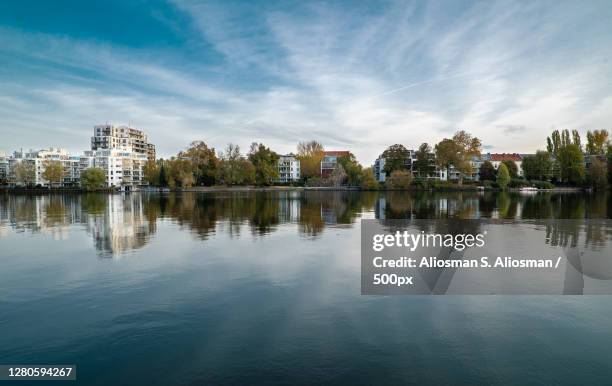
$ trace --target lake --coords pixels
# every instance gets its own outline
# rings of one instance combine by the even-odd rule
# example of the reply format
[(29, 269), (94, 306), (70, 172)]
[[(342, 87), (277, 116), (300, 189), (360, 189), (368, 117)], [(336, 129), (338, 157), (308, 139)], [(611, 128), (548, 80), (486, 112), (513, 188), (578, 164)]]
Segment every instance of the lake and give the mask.
[(77, 364), (77, 381), (65, 384), (110, 385), (290, 384), (609, 384), (612, 373), (612, 296), (360, 296), (360, 220), (464, 218), (522, 219), (612, 219), (610, 193), (543, 193), (524, 195), (516, 193), (472, 192), (440, 193), (283, 191), (279, 192), (228, 192), (224, 193), (0, 195), (0, 364)]

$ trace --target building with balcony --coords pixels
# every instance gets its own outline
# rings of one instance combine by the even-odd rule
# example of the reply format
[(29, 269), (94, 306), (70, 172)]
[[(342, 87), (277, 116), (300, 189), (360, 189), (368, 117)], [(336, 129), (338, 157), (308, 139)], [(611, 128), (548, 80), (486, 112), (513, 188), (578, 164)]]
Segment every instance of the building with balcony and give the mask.
[(278, 162), (278, 167), (279, 177), (278, 182), (283, 183), (287, 183), (297, 181), (301, 178), (300, 169), (300, 162), (292, 153), (287, 155), (280, 155)]
[(94, 125), (94, 136), (91, 137), (91, 150), (114, 149), (126, 150), (138, 154), (145, 154), (149, 160), (155, 160), (156, 156), (155, 149), (155, 145), (149, 143), (146, 134), (141, 130), (124, 125), (118, 126), (110, 124)]
[(495, 169), (496, 170), (498, 169), (500, 164), (505, 161), (511, 161), (515, 163), (517, 167), (518, 171), (518, 176), (523, 178), (524, 174), (522, 167), (522, 156), (517, 153), (486, 153), (481, 158), (482, 162), (486, 161), (490, 161)]
[(350, 156), (350, 151), (323, 151), (323, 157), (321, 163), (320, 169), (321, 177), (326, 177), (330, 176), (333, 171), (336, 167), (340, 158)]

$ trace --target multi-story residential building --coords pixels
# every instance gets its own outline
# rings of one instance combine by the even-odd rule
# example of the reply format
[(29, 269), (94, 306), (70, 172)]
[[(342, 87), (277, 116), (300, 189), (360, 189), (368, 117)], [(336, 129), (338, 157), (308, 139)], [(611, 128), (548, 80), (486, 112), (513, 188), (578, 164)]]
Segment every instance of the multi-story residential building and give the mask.
[(147, 161), (147, 155), (127, 150), (112, 148), (114, 149), (109, 149), (85, 151), (79, 160), (79, 169), (82, 170), (92, 167), (101, 168), (105, 173), (105, 182), (107, 187), (119, 187), (126, 190), (130, 190), (135, 186), (146, 185), (144, 178), (144, 167)]
[(148, 138), (143, 131), (125, 125), (117, 126), (110, 124), (98, 125), (94, 127), (94, 135), (91, 139), (91, 150), (112, 149), (118, 149), (127, 150), (139, 154), (145, 154), (149, 160), (155, 160), (155, 146), (148, 142)]
[(4, 151), (0, 151), (0, 185), (6, 184), (8, 182), (9, 166), (9, 158)]
[[(42, 186), (49, 185), (51, 182), (44, 178), (44, 173), (49, 162), (59, 162), (63, 169), (62, 181), (58, 184), (62, 186), (76, 186), (79, 182), (80, 175), (78, 165), (78, 157), (71, 156), (64, 149), (52, 147), (44, 150), (15, 151), (12, 157), (8, 158), (8, 179), (11, 184), (18, 185), (27, 185)], [(18, 164), (27, 164), (31, 171), (25, 177), (25, 179), (19, 179), (14, 170)]]
[(350, 151), (324, 151), (322, 160), (320, 165), (321, 177), (328, 177), (333, 171), (336, 167), (340, 158), (350, 156)]
[(292, 153), (287, 155), (282, 155), (279, 157), (278, 164), (279, 177), (278, 182), (282, 183), (286, 183), (300, 180), (300, 162)]
[[(433, 172), (426, 176), (420, 176), (420, 172), (416, 170), (415, 165), (417, 158), (415, 150), (410, 149), (406, 151), (406, 156), (404, 164), (406, 170), (411, 171), (415, 177), (425, 178), (429, 179), (446, 180), (447, 178), (445, 169), (441, 169), (437, 167), (434, 153), (428, 153), (428, 161)], [(380, 182), (385, 182), (387, 176), (384, 170), (386, 160), (383, 153), (374, 162), (373, 168), (376, 180)], [(458, 173), (454, 171), (454, 168), (451, 168), (451, 176), (457, 175), (458, 179)]]

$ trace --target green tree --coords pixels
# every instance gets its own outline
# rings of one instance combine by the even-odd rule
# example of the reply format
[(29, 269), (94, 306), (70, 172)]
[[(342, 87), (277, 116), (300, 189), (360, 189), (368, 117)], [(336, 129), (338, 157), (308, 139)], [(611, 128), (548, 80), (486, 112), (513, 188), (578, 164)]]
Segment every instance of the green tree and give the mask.
[(393, 171), (400, 170), (407, 170), (407, 162), (409, 158), (410, 154), (408, 150), (404, 146), (400, 144), (393, 144), (383, 152), (382, 156), (385, 160), (384, 169), (386, 175), (391, 175)]
[(497, 182), (498, 186), (502, 189), (505, 189), (509, 183), (511, 179), (509, 171), (506, 165), (507, 164), (501, 163), (498, 168), (497, 175)]
[(386, 179), (385, 183), (385, 187), (392, 190), (405, 190), (409, 189), (412, 179), (412, 172), (405, 170), (396, 170), (391, 173), (390, 177)]
[(561, 181), (572, 184), (579, 184), (583, 182), (585, 174), (584, 161), (584, 156), (578, 145), (572, 143), (562, 147), (558, 152), (558, 160), (560, 171), (560, 175)]
[(593, 157), (591, 164), (589, 165), (588, 174), (588, 181), (591, 186), (596, 189), (605, 189), (608, 183), (608, 168), (606, 162), (599, 159), (597, 157)]
[(65, 174), (63, 167), (60, 161), (52, 160), (46, 160), (43, 164), (45, 169), (42, 174), (42, 176), (45, 180), (49, 182), (49, 186), (51, 187), (55, 184), (56, 186), (60, 184)]
[(612, 185), (612, 143), (608, 144), (606, 153), (608, 174), (609, 184)]
[(586, 152), (591, 155), (602, 155), (606, 153), (607, 146), (609, 134), (607, 130), (596, 130), (592, 131), (587, 131), (587, 139)]
[(93, 167), (81, 171), (80, 176), (81, 187), (86, 190), (90, 191), (99, 189), (104, 187), (106, 183), (106, 176), (105, 171), (99, 168)]
[(496, 177), (496, 171), (493, 165), (490, 161), (485, 161), (480, 165), (479, 172), (479, 179), (482, 181), (488, 180), (490, 181), (494, 181)]
[(501, 162), (504, 163), (508, 169), (511, 179), (517, 178), (518, 176), (518, 167), (516, 163), (514, 161), (510, 160), (505, 160)]
[(378, 181), (376, 181), (373, 169), (370, 167), (362, 170), (362, 176), (360, 179), (360, 185), (363, 190), (376, 190), (380, 187)]
[(353, 154), (349, 152), (349, 155), (338, 158), (338, 163), (342, 166), (346, 174), (347, 184), (351, 186), (360, 186), (363, 175), (363, 168), (358, 162)]
[(245, 163), (245, 158), (241, 155), (239, 146), (229, 143), (225, 150), (221, 155), (220, 172), (220, 180), (227, 185), (240, 185), (245, 183), (247, 176), (244, 169)]
[(166, 170), (165, 162), (164, 160), (160, 160), (160, 164), (159, 181), (159, 186), (162, 187), (168, 187), (168, 178)]
[(552, 161), (550, 157), (550, 153), (546, 151), (537, 151), (535, 155), (525, 156), (522, 161), (522, 166), (525, 178), (529, 180), (540, 180), (545, 181), (550, 179), (552, 168)]
[(13, 168), (12, 173), (13, 179), (15, 183), (26, 186), (34, 184), (35, 180), (35, 167), (33, 163), (26, 160), (23, 160), (15, 164)]
[(319, 177), (321, 173), (321, 162), (324, 153), (324, 149), (322, 144), (314, 140), (307, 142), (300, 142), (297, 146), (297, 158), (300, 162), (301, 178), (305, 180), (314, 177)]
[(248, 158), (254, 167), (255, 175), (255, 183), (259, 185), (265, 185), (265, 186), (273, 184), (279, 178), (278, 163), (279, 155), (268, 148), (262, 144), (252, 143), (249, 153)]
[(419, 148), (415, 153), (416, 160), (414, 161), (413, 170), (417, 172), (419, 177), (426, 178), (432, 176), (435, 172), (435, 162), (433, 154), (431, 147), (428, 143), (422, 143)]

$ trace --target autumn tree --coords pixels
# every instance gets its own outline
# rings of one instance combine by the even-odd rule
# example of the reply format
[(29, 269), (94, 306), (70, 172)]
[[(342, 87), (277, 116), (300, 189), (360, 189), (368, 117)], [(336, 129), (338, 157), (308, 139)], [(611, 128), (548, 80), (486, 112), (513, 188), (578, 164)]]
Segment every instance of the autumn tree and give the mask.
[(396, 170), (391, 173), (390, 177), (387, 178), (385, 182), (385, 187), (392, 190), (405, 190), (409, 189), (412, 179), (412, 172), (405, 170)]
[(221, 159), (219, 171), (219, 177), (221, 182), (227, 185), (239, 185), (253, 183), (255, 179), (255, 169), (250, 161), (241, 155), (239, 146), (229, 143), (221, 155)]
[(20, 161), (13, 167), (12, 174), (15, 183), (26, 186), (35, 183), (35, 168), (34, 164), (25, 160)]
[(51, 187), (55, 184), (56, 186), (60, 184), (65, 174), (63, 167), (60, 161), (52, 160), (47, 160), (43, 162), (44, 170), (42, 176), (45, 180), (49, 182), (49, 186)]
[(453, 135), (452, 139), (444, 139), (435, 146), (436, 160), (439, 166), (447, 169), (447, 175), (450, 175), (450, 168), (453, 167), (460, 173), (459, 184), (462, 184), (463, 176), (473, 173), (473, 167), (472, 162), (475, 157), (480, 156), (481, 142), (478, 138), (472, 136), (464, 130), (460, 130)]
[(196, 185), (211, 185), (215, 184), (220, 161), (215, 152), (215, 148), (209, 148), (205, 142), (201, 141), (193, 141), (187, 149), (178, 153), (177, 158), (190, 160), (193, 164), (193, 171)]
[(586, 152), (591, 155), (602, 155), (606, 153), (609, 134), (607, 130), (596, 130), (587, 132), (587, 137)]
[(591, 162), (588, 169), (588, 181), (591, 186), (596, 189), (605, 189), (608, 183), (608, 168), (606, 162), (594, 157)]
[(314, 140), (307, 142), (300, 142), (297, 146), (297, 158), (300, 162), (300, 166), (301, 176), (303, 179), (307, 179), (320, 176), (321, 170), (321, 161), (323, 157), (324, 149), (322, 144)]
[(360, 185), (361, 189), (366, 190), (376, 190), (380, 187), (378, 181), (376, 181), (373, 169), (370, 167), (362, 170), (362, 176), (360, 179)]

